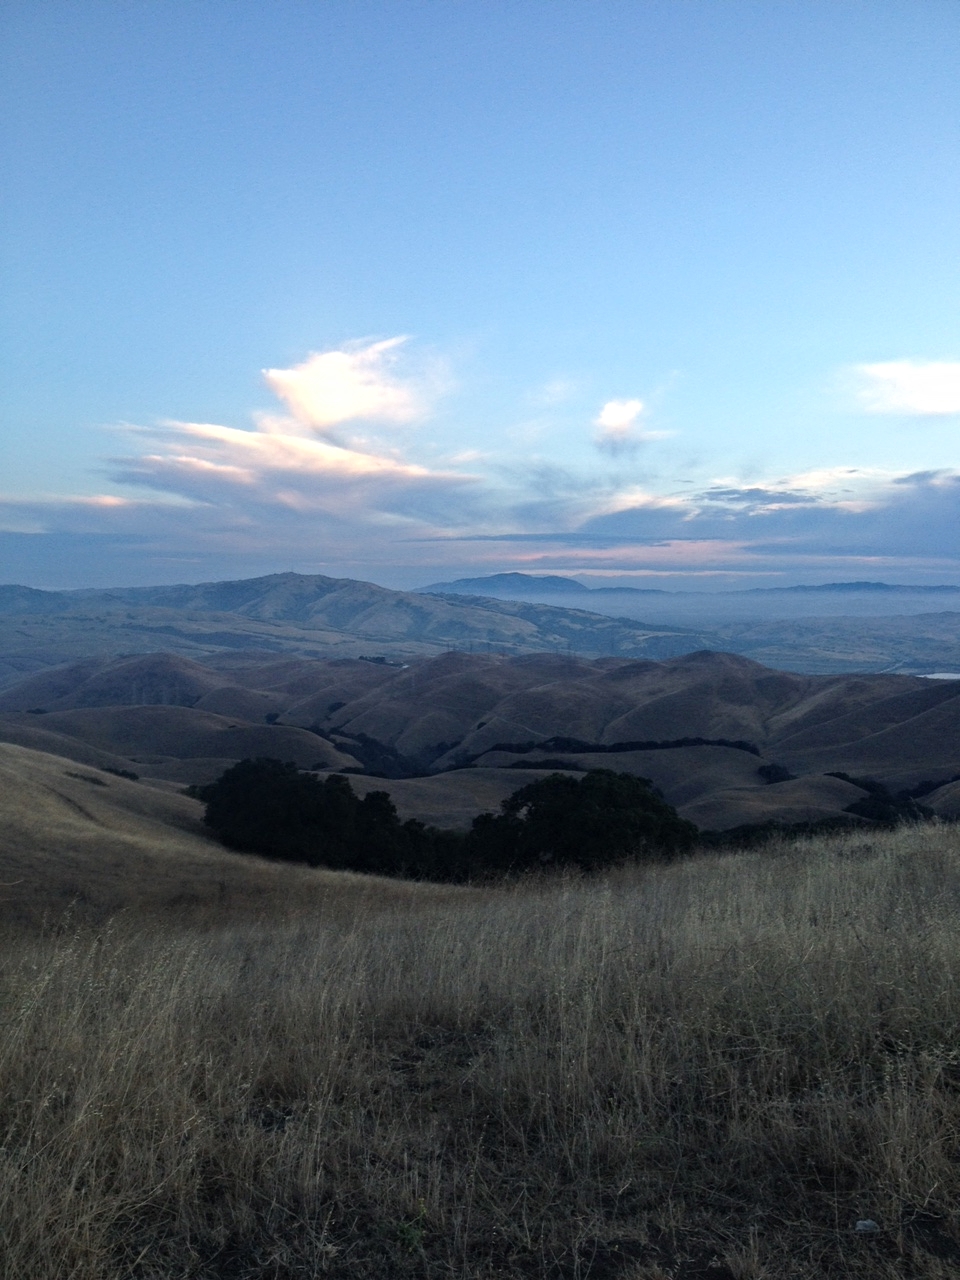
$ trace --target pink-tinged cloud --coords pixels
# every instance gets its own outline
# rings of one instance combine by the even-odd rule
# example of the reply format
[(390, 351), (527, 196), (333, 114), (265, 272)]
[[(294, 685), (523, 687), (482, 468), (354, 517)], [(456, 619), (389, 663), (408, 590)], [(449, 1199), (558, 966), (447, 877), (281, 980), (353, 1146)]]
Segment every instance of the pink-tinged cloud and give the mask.
[[(943, 472), (887, 477), (885, 484), (872, 480), (869, 504), (849, 503), (847, 475), (820, 474), (824, 495), (812, 483), (791, 493), (782, 480), (778, 487), (718, 485), (694, 495), (668, 499), (635, 490), (623, 505), (606, 501), (602, 514), (571, 522), (569, 509), (548, 496), (519, 510), (490, 486), (437, 483), (437, 476), (338, 479), (256, 469), (253, 484), (241, 483), (227, 468), (195, 468), (181, 438), (164, 471), (151, 462), (140, 481), (178, 497), (107, 505), (89, 498), (0, 502), (0, 527), (8, 578), (39, 581), (37, 565), (50, 564), (47, 583), (63, 582), (68, 564), (75, 583), (236, 576), (285, 568), (389, 581), (401, 572), (409, 583), (463, 575), (465, 570), (551, 570), (749, 578), (770, 573), (829, 579), (886, 576), (901, 580), (960, 580), (960, 473)], [(217, 445), (234, 437), (216, 432)]]
[(324, 431), (341, 423), (356, 420), (386, 423), (408, 423), (423, 417), (426, 411), (426, 391), (412, 379), (401, 379), (395, 372), (397, 352), (407, 339), (401, 336), (366, 345), (353, 345), (340, 349), (313, 354), (301, 364), (289, 369), (266, 369), (263, 377), (300, 423)]
[(216, 508), (258, 512), (258, 519), (268, 526), (281, 511), (322, 514), (332, 519), (348, 519), (354, 526), (352, 537), (362, 538), (364, 526), (379, 530), (385, 522), (400, 521), (421, 536), (445, 530), (483, 524), (483, 503), (479, 500), (477, 478), (460, 471), (434, 469), (401, 458), (357, 449), (302, 434), (282, 434), (275, 420), (266, 428), (247, 430), (207, 423), (167, 422), (150, 433), (153, 448), (137, 457), (118, 460), (114, 478)]
[(305, 476), (313, 474), (348, 478), (372, 476), (422, 480), (432, 473), (425, 467), (336, 445), (327, 441), (280, 433), (274, 429), (268, 432), (243, 430), (211, 424), (171, 423), (170, 428), (198, 442), (195, 447), (227, 457), (246, 458), (250, 476), (264, 475), (273, 472), (291, 472)]

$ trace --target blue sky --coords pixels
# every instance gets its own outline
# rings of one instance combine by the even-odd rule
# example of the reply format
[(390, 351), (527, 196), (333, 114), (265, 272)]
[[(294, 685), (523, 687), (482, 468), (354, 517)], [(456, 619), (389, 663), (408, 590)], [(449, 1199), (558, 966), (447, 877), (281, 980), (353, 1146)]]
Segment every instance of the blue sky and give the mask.
[(701, 589), (869, 578), (903, 582), (960, 582), (960, 7), (953, 0), (616, 2), (399, 0), (11, 3), (0, 13), (0, 141), (3, 177), (0, 337), (3, 349), (0, 579), (48, 587), (189, 581), (290, 569), (359, 577), (398, 587), (500, 570), (574, 573), (586, 580)]

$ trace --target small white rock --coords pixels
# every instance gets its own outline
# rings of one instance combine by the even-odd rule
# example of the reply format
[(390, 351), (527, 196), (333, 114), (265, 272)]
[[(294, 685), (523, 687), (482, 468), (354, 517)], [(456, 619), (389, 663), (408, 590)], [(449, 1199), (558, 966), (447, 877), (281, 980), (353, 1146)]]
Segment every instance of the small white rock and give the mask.
[(855, 1228), (855, 1232), (859, 1234), (872, 1234), (879, 1233), (880, 1229), (878, 1223), (870, 1219), (861, 1219), (856, 1222)]

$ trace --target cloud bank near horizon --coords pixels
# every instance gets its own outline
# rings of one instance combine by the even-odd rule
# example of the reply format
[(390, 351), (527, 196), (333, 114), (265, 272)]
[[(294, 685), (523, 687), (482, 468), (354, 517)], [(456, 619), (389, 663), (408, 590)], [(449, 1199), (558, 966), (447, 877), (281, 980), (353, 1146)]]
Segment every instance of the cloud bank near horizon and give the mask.
[[(443, 576), (506, 570), (757, 580), (817, 580), (884, 575), (932, 582), (960, 578), (960, 470), (898, 472), (854, 466), (809, 471), (745, 484), (738, 476), (717, 478), (676, 493), (637, 483), (636, 451), (665, 434), (649, 431), (642, 399), (607, 400), (582, 430), (612, 461), (607, 471), (570, 470), (541, 459), (516, 466), (482, 451), (421, 449), (420, 434), (449, 379), (443, 368), (407, 361), (406, 338), (393, 338), (312, 354), (298, 366), (264, 370), (264, 379), (284, 407), (280, 413), (255, 415), (249, 429), (183, 420), (130, 429), (131, 453), (114, 461), (112, 478), (143, 498), (107, 494), (90, 498), (0, 499), (0, 541), (8, 568), (3, 577), (44, 585), (96, 585), (252, 574), (288, 568), (379, 580), (389, 585), (420, 585)], [(862, 401), (865, 411), (939, 415), (960, 411), (960, 364), (896, 361), (859, 367), (875, 399)]]

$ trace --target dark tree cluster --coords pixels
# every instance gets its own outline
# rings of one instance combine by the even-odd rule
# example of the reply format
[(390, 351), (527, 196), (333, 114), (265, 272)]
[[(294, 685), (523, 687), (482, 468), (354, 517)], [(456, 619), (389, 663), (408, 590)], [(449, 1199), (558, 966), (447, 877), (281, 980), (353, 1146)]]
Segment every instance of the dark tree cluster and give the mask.
[(797, 777), (781, 764), (775, 762), (759, 766), (757, 770), (758, 775), (768, 784), (773, 784), (793, 780)]
[[(748, 741), (723, 738), (686, 737), (663, 740), (627, 740), (605, 744), (564, 736), (554, 736), (549, 738), (519, 742), (499, 742), (475, 754), (460, 752), (452, 768), (462, 767), (471, 763), (489, 752), (508, 752), (516, 754), (527, 754), (537, 751), (583, 754), (617, 754), (626, 752), (676, 749), (697, 746), (719, 746), (743, 751), (756, 756), (761, 754), (758, 746)], [(488, 722), (477, 724), (478, 729)], [(454, 744), (443, 744), (450, 748)]]
[(226, 771), (217, 782), (193, 789), (193, 793), (206, 803), (205, 822), (228, 847), (239, 851), (312, 865), (390, 875), (424, 877), (446, 853), (456, 853), (457, 837), (412, 820), (402, 824), (387, 792), (373, 791), (359, 798), (344, 775), (332, 774), (322, 780), (312, 773), (300, 771), (294, 763), (262, 758), (243, 760)]
[(344, 775), (334, 774), (322, 779), (276, 759), (244, 760), (227, 770), (217, 782), (192, 790), (206, 805), (205, 822), (227, 846), (240, 851), (312, 865), (411, 878), (456, 881), (518, 873), (549, 865), (593, 870), (629, 859), (661, 859), (689, 851), (697, 838), (697, 828), (682, 819), (647, 780), (607, 770), (591, 770), (578, 779), (557, 773), (524, 786), (502, 803), (500, 814), (481, 814), (467, 833), (442, 831), (411, 819), (402, 823), (388, 794), (378, 790), (359, 798)]
[[(919, 803), (917, 790), (902, 790), (892, 794), (886, 786), (873, 779), (852, 777), (845, 772), (837, 771), (825, 775), (838, 778), (860, 788), (866, 793), (865, 797), (845, 807), (844, 812), (865, 818), (883, 826), (892, 827), (904, 822), (917, 822), (927, 820), (935, 816), (930, 809)], [(920, 793), (924, 794), (921, 783)]]
[(546, 864), (593, 870), (624, 860), (671, 857), (691, 850), (699, 833), (693, 824), (681, 819), (648, 780), (630, 774), (598, 769), (577, 777), (556, 773), (522, 787), (502, 803), (500, 815), (483, 814), (475, 819), (468, 840), (485, 867), (505, 871), (534, 868)]

